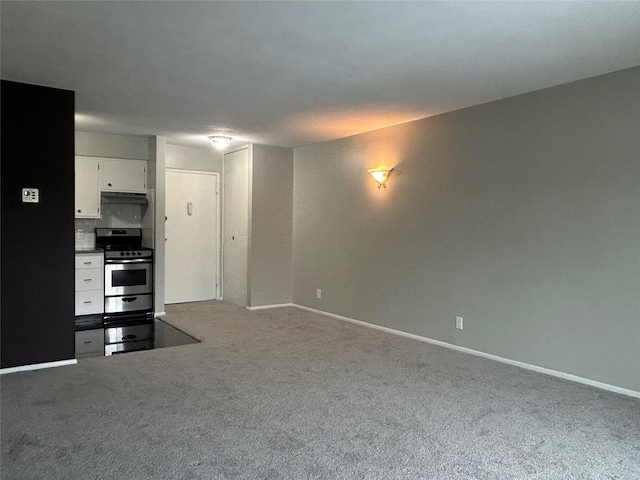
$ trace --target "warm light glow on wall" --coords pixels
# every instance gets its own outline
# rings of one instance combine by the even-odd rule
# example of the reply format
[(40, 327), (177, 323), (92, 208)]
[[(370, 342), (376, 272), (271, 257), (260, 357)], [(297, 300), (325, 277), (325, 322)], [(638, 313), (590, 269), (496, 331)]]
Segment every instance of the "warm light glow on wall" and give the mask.
[(386, 182), (392, 169), (376, 168), (378, 169), (368, 169), (367, 171), (371, 174), (378, 184), (378, 188), (382, 187), (386, 188)]

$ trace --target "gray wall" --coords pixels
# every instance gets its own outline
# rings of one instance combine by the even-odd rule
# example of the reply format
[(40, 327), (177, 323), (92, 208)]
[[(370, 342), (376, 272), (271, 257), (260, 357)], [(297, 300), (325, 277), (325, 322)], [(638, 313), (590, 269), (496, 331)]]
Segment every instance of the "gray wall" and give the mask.
[(152, 241), (151, 245), (154, 250), (154, 310), (156, 314), (162, 314), (165, 310), (165, 179), (166, 149), (166, 138), (161, 136), (151, 136), (148, 141), (149, 154), (148, 175), (148, 191), (149, 205), (142, 223), (143, 231), (143, 240)]
[(289, 148), (266, 146), (253, 144), (252, 149), (252, 177), (249, 267), (249, 306), (257, 306), (292, 303), (292, 256), (293, 174), (293, 150)]
[(212, 147), (204, 148), (189, 147), (185, 146), (166, 144), (166, 167), (171, 168), (203, 171), (222, 172), (223, 153)]
[(224, 154), (223, 229), (224, 247), (223, 296), (226, 301), (252, 307), (286, 304), (292, 303), (292, 228), (293, 206), (293, 150), (289, 148), (251, 144), (236, 151)]
[(75, 131), (75, 155), (120, 158), (145, 160), (149, 159), (149, 136), (137, 136), (117, 135), (89, 132)]
[[(634, 68), (331, 142), (298, 148), (294, 152), (294, 303), (633, 390), (640, 390), (640, 217), (640, 68)], [(386, 189), (378, 189), (365, 169), (379, 166), (395, 167)], [(464, 331), (455, 330), (455, 315), (465, 317)], [(322, 288), (323, 299), (315, 299), (316, 288)]]

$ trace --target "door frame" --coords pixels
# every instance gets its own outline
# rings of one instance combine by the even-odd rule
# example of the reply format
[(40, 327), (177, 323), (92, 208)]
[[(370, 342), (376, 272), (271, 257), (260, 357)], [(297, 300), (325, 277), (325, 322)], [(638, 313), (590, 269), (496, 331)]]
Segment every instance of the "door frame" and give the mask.
[[(167, 167), (165, 170), (165, 186), (166, 184), (166, 173), (171, 172), (191, 174), (208, 175), (214, 176), (215, 180), (215, 186), (213, 194), (216, 199), (216, 214), (217, 218), (215, 235), (216, 239), (215, 258), (216, 267), (215, 286), (215, 293), (214, 300), (222, 300), (222, 267), (221, 262), (222, 244), (222, 224), (221, 179), (221, 173), (219, 172), (173, 168)], [(165, 291), (166, 289), (166, 277), (165, 279)]]

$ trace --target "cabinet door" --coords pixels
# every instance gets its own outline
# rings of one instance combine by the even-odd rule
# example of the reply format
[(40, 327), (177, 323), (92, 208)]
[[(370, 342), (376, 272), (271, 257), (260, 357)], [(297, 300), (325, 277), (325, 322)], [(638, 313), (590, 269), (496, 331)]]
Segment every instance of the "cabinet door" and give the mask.
[(102, 191), (111, 191), (133, 193), (146, 193), (146, 172), (147, 162), (145, 161), (120, 159), (106, 159), (103, 161), (102, 186)]
[(76, 292), (75, 297), (75, 315), (77, 316), (81, 315), (98, 314), (104, 312), (104, 294), (102, 290), (92, 290), (90, 291), (86, 291)]
[(100, 194), (99, 190), (100, 180), (100, 163), (99, 159), (90, 157), (76, 157), (75, 162), (75, 218), (100, 218)]

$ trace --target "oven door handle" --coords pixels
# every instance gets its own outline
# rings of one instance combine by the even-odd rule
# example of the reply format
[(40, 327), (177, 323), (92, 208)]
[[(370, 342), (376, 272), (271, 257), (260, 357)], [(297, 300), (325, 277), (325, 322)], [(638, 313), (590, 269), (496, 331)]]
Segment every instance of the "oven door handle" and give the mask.
[(106, 259), (105, 262), (107, 264), (131, 264), (148, 263), (152, 263), (152, 260), (148, 258), (137, 258), (135, 259)]

